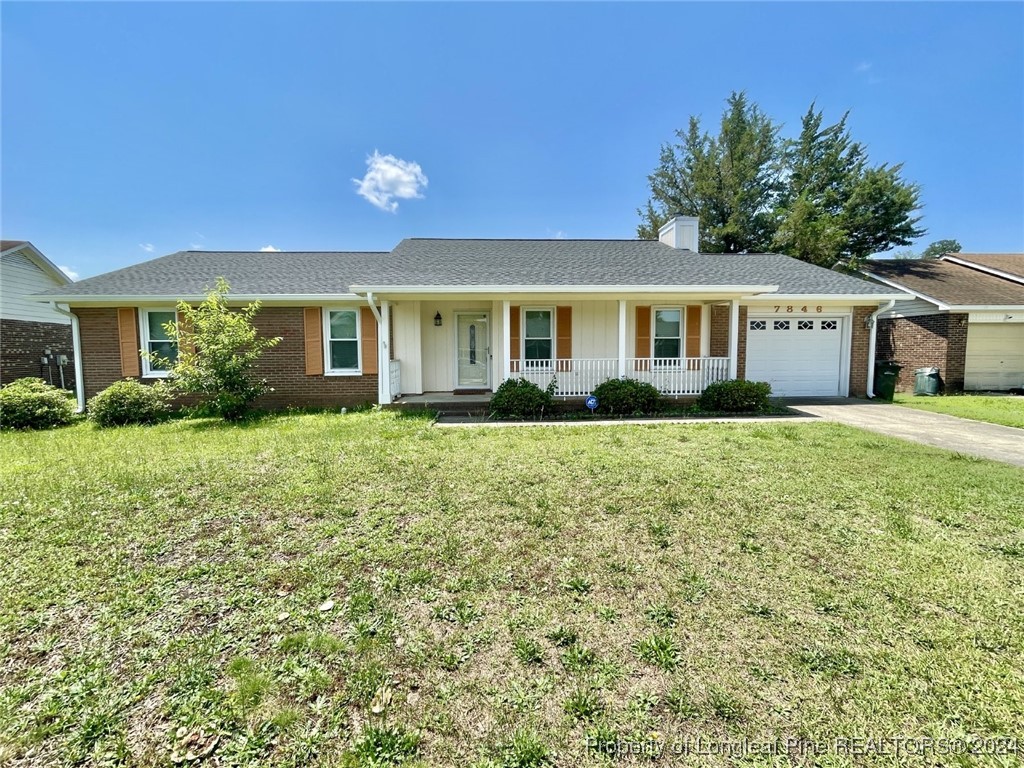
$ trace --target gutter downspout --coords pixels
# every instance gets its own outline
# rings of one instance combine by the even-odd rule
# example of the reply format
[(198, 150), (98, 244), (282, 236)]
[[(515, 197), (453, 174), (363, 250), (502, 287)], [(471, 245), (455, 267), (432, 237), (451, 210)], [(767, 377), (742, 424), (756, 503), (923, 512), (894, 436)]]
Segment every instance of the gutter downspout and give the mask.
[(375, 303), (372, 291), (367, 291), (366, 299), (376, 321), (378, 329), (378, 404), (390, 403), (391, 399), (388, 391), (390, 387), (390, 356), (388, 350), (388, 339), (384, 337), (384, 325), (381, 313)]
[(875, 371), (876, 338), (877, 326), (877, 319), (880, 314), (889, 310), (895, 305), (895, 299), (891, 299), (885, 305), (880, 305), (878, 309), (870, 315), (868, 321), (870, 324), (869, 345), (868, 374), (866, 386), (866, 395), (868, 399), (873, 399), (875, 395), (873, 388), (873, 382)]
[(377, 322), (379, 327), (380, 323), (381, 325), (382, 320), (380, 312), (375, 304), (373, 294), (372, 292), (367, 292), (366, 299)]
[(84, 374), (82, 363), (81, 337), (79, 319), (77, 315), (58, 306), (56, 302), (50, 302), (54, 311), (70, 318), (72, 327), (73, 345), (73, 353), (76, 377), (76, 394), (78, 406), (76, 412), (83, 413), (86, 406), (85, 397)]

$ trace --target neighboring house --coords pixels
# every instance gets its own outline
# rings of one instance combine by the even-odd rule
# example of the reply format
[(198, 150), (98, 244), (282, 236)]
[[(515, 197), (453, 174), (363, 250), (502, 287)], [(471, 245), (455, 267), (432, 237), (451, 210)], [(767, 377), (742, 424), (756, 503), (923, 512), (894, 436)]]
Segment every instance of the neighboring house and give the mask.
[(68, 286), (73, 281), (28, 241), (1, 240), (0, 245), (0, 385), (25, 377), (40, 377), (57, 386), (73, 388), (75, 371), (73, 361), (71, 320), (68, 316), (35, 299), (34, 295), (46, 290)]
[(219, 275), (227, 278), (236, 304), (259, 298), (264, 305), (255, 322), (263, 334), (284, 340), (263, 356), (259, 370), (275, 390), (260, 401), (266, 407), (390, 402), (400, 394), (492, 391), (505, 379), (522, 376), (544, 386), (554, 377), (559, 397), (583, 397), (604, 380), (624, 376), (650, 382), (668, 396), (696, 396), (711, 382), (740, 377), (770, 381), (777, 396), (865, 396), (871, 376), (872, 315), (890, 299), (910, 298), (908, 294), (779, 255), (696, 254), (697, 219), (678, 216), (661, 229), (660, 240), (500, 240), (406, 239), (388, 253), (181, 252), (82, 281), (42, 297), (68, 304), (79, 320), (85, 392), (88, 397), (124, 376), (153, 380), (165, 375), (138, 353), (140, 349), (174, 354), (161, 326), (175, 317), (175, 301), (198, 302)]
[(896, 302), (892, 309), (880, 315), (877, 344), (879, 359), (891, 359), (904, 366), (897, 385), (901, 389), (912, 388), (915, 368), (937, 367), (947, 391), (997, 391), (1024, 387), (1024, 254), (969, 254), (957, 253), (930, 260), (869, 261), (861, 270), (865, 275), (888, 287), (911, 294), (913, 299)]

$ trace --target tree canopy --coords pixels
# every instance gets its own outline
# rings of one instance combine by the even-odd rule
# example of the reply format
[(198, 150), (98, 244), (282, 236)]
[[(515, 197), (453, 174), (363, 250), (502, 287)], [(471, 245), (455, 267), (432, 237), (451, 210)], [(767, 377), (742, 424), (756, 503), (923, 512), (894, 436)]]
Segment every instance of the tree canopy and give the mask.
[(870, 165), (865, 146), (853, 140), (847, 126), (848, 112), (835, 124), (826, 125), (822, 111), (816, 111), (813, 102), (802, 120), (798, 138), (784, 139), (779, 126), (742, 92), (728, 97), (717, 136), (701, 130), (699, 117), (691, 116), (687, 131), (676, 131), (678, 143), (662, 145), (659, 165), (649, 177), (651, 196), (639, 213), (638, 237), (654, 239), (668, 216), (678, 213), (701, 217), (700, 251), (722, 253), (778, 251), (829, 268), (839, 261), (857, 262), (874, 253), (905, 245), (926, 232), (919, 227), (920, 188), (902, 179), (902, 165)]

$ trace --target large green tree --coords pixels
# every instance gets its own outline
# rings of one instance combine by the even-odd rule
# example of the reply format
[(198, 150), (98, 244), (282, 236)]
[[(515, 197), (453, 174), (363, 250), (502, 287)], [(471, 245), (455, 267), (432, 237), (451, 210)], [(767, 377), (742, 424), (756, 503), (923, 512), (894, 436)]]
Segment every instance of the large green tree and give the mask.
[(829, 268), (839, 261), (857, 263), (871, 254), (907, 244), (924, 233), (915, 214), (921, 208), (919, 187), (901, 178), (902, 165), (870, 165), (864, 145), (851, 139), (845, 114), (837, 123), (825, 126), (822, 112), (811, 106), (803, 117), (799, 137), (791, 140), (783, 138), (778, 127), (742, 94), (733, 93), (727, 102), (721, 135), (716, 139), (699, 132), (699, 123), (693, 118), (681, 144), (663, 147), (658, 168), (650, 175), (651, 197), (640, 214), (639, 237), (657, 237), (657, 228), (673, 212), (700, 216), (707, 234), (701, 237), (701, 250), (709, 252), (777, 251)]
[(659, 227), (674, 213), (699, 216), (701, 220), (700, 250), (710, 252), (737, 252), (767, 250), (775, 230), (774, 210), (782, 190), (782, 149), (778, 126), (742, 93), (733, 93), (728, 100), (717, 135), (702, 131), (699, 118), (691, 117), (687, 131), (677, 131), (678, 143), (662, 145), (659, 167), (649, 176), (652, 193), (647, 205), (638, 211), (642, 220), (637, 232), (640, 238), (656, 239)]

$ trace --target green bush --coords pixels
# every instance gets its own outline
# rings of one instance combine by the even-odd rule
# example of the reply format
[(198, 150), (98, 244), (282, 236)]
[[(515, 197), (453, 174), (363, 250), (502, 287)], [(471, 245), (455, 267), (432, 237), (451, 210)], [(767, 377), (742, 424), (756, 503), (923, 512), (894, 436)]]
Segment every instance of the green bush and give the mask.
[(661, 404), (661, 393), (651, 384), (631, 379), (610, 379), (597, 386), (592, 393), (598, 400), (597, 412), (617, 415), (649, 415), (657, 412)]
[(88, 405), (88, 417), (100, 427), (108, 427), (132, 424), (149, 424), (158, 421), (166, 416), (168, 412), (169, 391), (162, 381), (151, 385), (145, 385), (134, 379), (129, 379), (116, 382), (89, 400)]
[(551, 406), (556, 385), (554, 378), (544, 390), (528, 380), (522, 378), (505, 380), (491, 397), (489, 405), (491, 415), (497, 418), (528, 419), (541, 418), (546, 410)]
[(75, 402), (68, 393), (37, 378), (23, 378), (12, 382), (0, 389), (0, 427), (8, 429), (42, 429), (65, 425), (71, 422), (75, 411)]
[(743, 380), (730, 380), (710, 384), (699, 397), (697, 403), (700, 410), (711, 412), (762, 412), (768, 410), (771, 388), (768, 383)]

